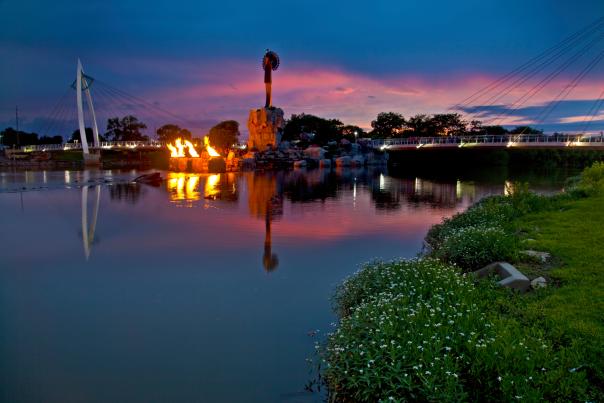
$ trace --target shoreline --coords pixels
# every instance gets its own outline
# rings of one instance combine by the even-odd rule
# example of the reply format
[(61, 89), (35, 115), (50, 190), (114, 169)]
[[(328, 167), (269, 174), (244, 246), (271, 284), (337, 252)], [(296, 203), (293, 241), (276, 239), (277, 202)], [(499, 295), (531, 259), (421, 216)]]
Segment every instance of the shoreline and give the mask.
[[(590, 239), (603, 239), (604, 213), (599, 213), (598, 206), (604, 205), (604, 198), (596, 188), (604, 187), (604, 164), (597, 164), (587, 170), (568, 192), (548, 197), (533, 195), (520, 187), (515, 195), (484, 200), (430, 229), (425, 242), (434, 246), (433, 251), (418, 260), (371, 263), (337, 287), (334, 299), (340, 323), (322, 351), (324, 363), (323, 375), (333, 401), (480, 400), (598, 400), (603, 398), (604, 326), (597, 313), (604, 307), (603, 292), (596, 289), (604, 280), (603, 253), (593, 250)], [(492, 280), (476, 282), (468, 273), (478, 269), (486, 263), (501, 260), (510, 261), (532, 277), (543, 276), (547, 277), (547, 286), (522, 295), (494, 285)], [(429, 312), (450, 312), (458, 303), (475, 307), (461, 315), (459, 324), (452, 324), (443, 332), (443, 322), (436, 323)], [(552, 258), (542, 260), (528, 257), (518, 252), (531, 248), (552, 253)], [(483, 341), (470, 346), (468, 340), (451, 341), (454, 334), (472, 332)], [(421, 291), (425, 283), (431, 283), (434, 289)], [(580, 220), (581, 213), (590, 216), (590, 221)], [(528, 348), (530, 352), (525, 358), (519, 353)], [(422, 335), (427, 332), (433, 338), (426, 340)], [(421, 307), (430, 306), (427, 314)], [(497, 248), (502, 242), (507, 249)], [(490, 324), (485, 329), (480, 322)], [(446, 307), (440, 300), (448, 300)], [(563, 231), (567, 238), (558, 236)]]

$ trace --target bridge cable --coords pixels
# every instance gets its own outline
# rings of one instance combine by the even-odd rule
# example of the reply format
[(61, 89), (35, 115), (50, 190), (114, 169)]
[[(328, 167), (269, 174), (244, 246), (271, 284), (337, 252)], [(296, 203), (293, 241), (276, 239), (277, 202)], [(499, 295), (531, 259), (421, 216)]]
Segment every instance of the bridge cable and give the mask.
[(586, 75), (598, 64), (604, 57), (604, 49), (574, 78), (572, 82), (567, 85), (556, 97), (553, 101), (550, 101), (547, 107), (539, 113), (535, 120), (538, 122), (537, 125), (543, 124), (545, 121), (561, 102), (563, 100), (573, 91)]
[[(143, 118), (148, 121), (150, 120), (154, 127), (157, 127), (158, 124), (166, 124), (165, 121), (160, 121), (157, 117), (157, 115), (165, 116), (169, 116), (169, 120), (174, 120), (173, 114), (167, 112), (162, 109), (154, 108), (153, 109), (141, 103), (137, 100), (136, 106), (141, 108), (143, 112), (148, 112), (148, 115), (144, 114)], [(132, 105), (131, 99), (127, 98), (121, 94), (111, 91), (106, 88), (103, 88), (103, 92), (113, 100), (121, 105), (126, 104)], [(183, 122), (187, 125), (191, 123), (182, 118), (178, 118), (178, 122)], [(147, 129), (151, 129), (149, 125)], [(152, 133), (155, 135), (155, 132)]]
[[(599, 112), (600, 112), (602, 106), (604, 106), (604, 89), (603, 89), (598, 98), (594, 103), (590, 109), (584, 121), (584, 126), (582, 132), (585, 133), (590, 125), (597, 114)], [(589, 120), (586, 118), (590, 116)]]
[(538, 55), (509, 72), (503, 76), (465, 98), (458, 103), (449, 108), (449, 110), (459, 109), (472, 103), (510, 79), (517, 74), (523, 71), (543, 58), (551, 53), (568, 44), (568, 42), (576, 41), (580, 37), (591, 34), (593, 31), (599, 29), (604, 22), (604, 17), (600, 17), (595, 21), (587, 26), (569, 36), (557, 44), (547, 49)]
[(108, 90), (113, 92), (117, 95), (120, 95), (128, 99), (137, 101), (140, 105), (145, 106), (153, 110), (158, 111), (180, 121), (189, 125), (195, 125), (195, 123), (183, 117), (177, 115), (158, 106), (139, 97), (130, 94), (116, 88), (106, 83), (101, 82)]
[(544, 78), (535, 85), (526, 93), (515, 101), (507, 112), (503, 112), (488, 121), (489, 122), (496, 122), (500, 120), (505, 116), (510, 116), (512, 112), (516, 111), (535, 95), (538, 93), (548, 84), (563, 71), (584, 55), (598, 42), (604, 37), (604, 34), (590, 42), (564, 62), (564, 63), (552, 72), (551, 72)]
[[(533, 68), (533, 69), (519, 77), (501, 91), (491, 96), (482, 106), (493, 106), (498, 101), (516, 89), (519, 88), (531, 78), (544, 69), (548, 67), (563, 56), (577, 44), (581, 43), (582, 39), (568, 45), (557, 53)], [(484, 116), (484, 111), (477, 111), (472, 117), (473, 119)]]

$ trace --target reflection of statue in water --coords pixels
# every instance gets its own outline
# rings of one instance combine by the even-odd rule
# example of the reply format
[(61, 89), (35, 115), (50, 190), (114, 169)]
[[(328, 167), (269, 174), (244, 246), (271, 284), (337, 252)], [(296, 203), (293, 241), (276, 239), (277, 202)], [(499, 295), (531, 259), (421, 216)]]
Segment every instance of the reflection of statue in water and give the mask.
[(272, 71), (278, 69), (280, 62), (278, 55), (274, 52), (267, 49), (262, 62), (262, 67), (264, 70), (264, 80), (266, 92), (266, 97), (265, 108), (268, 108), (272, 106), (272, 95), (271, 91), (272, 83)]
[(279, 261), (277, 255), (272, 253), (272, 246), (271, 223), (282, 215), (282, 198), (278, 189), (276, 176), (273, 174), (252, 173), (247, 175), (248, 199), (248, 203), (250, 214), (255, 217), (264, 219), (265, 223), (265, 232), (264, 251), (262, 260), (264, 269), (268, 272), (274, 271), (278, 267)]
[(279, 262), (277, 254), (272, 254), (271, 222), (274, 215), (280, 215), (282, 212), (282, 199), (278, 196), (273, 196), (268, 202), (265, 218), (265, 238), (264, 247), (263, 264), (265, 271), (270, 272), (275, 270), (278, 266)]

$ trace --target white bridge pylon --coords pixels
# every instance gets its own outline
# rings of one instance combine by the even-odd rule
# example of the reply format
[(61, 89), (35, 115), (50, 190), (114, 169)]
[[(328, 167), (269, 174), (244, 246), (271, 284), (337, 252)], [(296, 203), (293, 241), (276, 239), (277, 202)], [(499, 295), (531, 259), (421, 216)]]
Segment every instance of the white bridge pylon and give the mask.
[(85, 161), (91, 160), (88, 142), (86, 136), (84, 118), (82, 92), (86, 93), (87, 102), (92, 121), (93, 137), (93, 147), (99, 149), (100, 145), (98, 127), (90, 90), (90, 87), (92, 83), (92, 78), (85, 75), (82, 66), (80, 59), (78, 59), (75, 85), (76, 93), (79, 132)]

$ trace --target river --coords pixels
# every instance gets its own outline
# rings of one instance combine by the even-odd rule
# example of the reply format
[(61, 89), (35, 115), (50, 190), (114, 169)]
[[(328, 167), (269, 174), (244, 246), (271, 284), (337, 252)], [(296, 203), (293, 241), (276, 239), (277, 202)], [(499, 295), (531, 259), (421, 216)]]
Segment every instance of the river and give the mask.
[(315, 341), (322, 340), (336, 318), (331, 310), (330, 297), (339, 283), (370, 259), (414, 258), (429, 227), (487, 195), (504, 193), (506, 184), (515, 180), (529, 181), (532, 188), (543, 193), (562, 189), (566, 173), (517, 174), (479, 169), (473, 175), (434, 174), (429, 177), (389, 172), (385, 169), (352, 169), (206, 175), (161, 173), (167, 180), (157, 187), (130, 183), (139, 171), (76, 171), (0, 172), (0, 246), (0, 399), (5, 402), (319, 402), (322, 395), (304, 390), (312, 376), (306, 359), (313, 356)]

